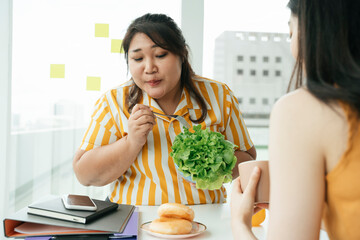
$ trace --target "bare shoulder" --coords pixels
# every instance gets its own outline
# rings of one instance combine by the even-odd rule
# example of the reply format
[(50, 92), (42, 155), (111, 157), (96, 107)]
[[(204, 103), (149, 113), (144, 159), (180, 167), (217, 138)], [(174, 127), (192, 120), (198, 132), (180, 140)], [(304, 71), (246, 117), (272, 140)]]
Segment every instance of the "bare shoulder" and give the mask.
[(276, 116), (280, 115), (281, 116), (292, 116), (298, 118), (309, 117), (309, 115), (303, 115), (305, 114), (309, 114), (313, 115), (315, 113), (323, 107), (323, 103), (322, 103), (311, 94), (308, 90), (301, 88), (285, 95), (278, 100), (275, 104), (273, 108), (272, 115)]
[(342, 108), (337, 104), (326, 104), (318, 99), (310, 93), (307, 89), (301, 88), (285, 95), (277, 101), (272, 110), (271, 117), (272, 118), (278, 121), (284, 118), (284, 120), (296, 120), (295, 123), (298, 123), (310, 121), (313, 126), (317, 124), (322, 125), (329, 121), (339, 121), (339, 123), (343, 123), (346, 122)]
[(318, 99), (306, 89), (302, 88), (294, 91), (285, 95), (276, 102), (273, 108), (272, 113), (272, 117), (282, 117), (287, 116), (295, 118), (299, 120), (304, 119), (310, 119), (314, 124), (317, 119), (321, 123), (335, 117), (338, 121), (342, 122), (347, 119), (345, 119), (343, 110), (339, 104), (326, 104)]
[(314, 96), (306, 89), (299, 89), (282, 97), (274, 106), (271, 114), (270, 127), (270, 134), (283, 136), (287, 138), (293, 138), (292, 143), (300, 145), (317, 152), (326, 160), (327, 173), (331, 170), (345, 150), (347, 139), (347, 129), (348, 129), (346, 117), (343, 110), (339, 104), (325, 104)]

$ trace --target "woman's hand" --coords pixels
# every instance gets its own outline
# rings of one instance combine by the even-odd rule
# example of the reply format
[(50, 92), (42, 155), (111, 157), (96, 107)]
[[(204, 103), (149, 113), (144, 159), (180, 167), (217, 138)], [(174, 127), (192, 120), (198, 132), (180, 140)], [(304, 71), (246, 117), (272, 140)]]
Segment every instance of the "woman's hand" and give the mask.
[(245, 237), (241, 239), (256, 239), (251, 230), (252, 224), (252, 218), (253, 214), (260, 210), (261, 208), (255, 206), (254, 204), (257, 186), (258, 182), (260, 178), (260, 169), (257, 167), (255, 167), (252, 173), (245, 191), (241, 189), (240, 181), (239, 177), (235, 179), (233, 184), (231, 198), (231, 209), (232, 227), (234, 239), (240, 239), (241, 237)]
[(191, 187), (197, 188), (196, 187), (196, 183), (192, 182), (187, 179), (182, 175), (181, 174), (182, 179), (189, 183)]
[(128, 142), (129, 140), (133, 146), (137, 146), (142, 147), (145, 143), (147, 139), (148, 134), (156, 123), (155, 121), (155, 117), (150, 107), (145, 105), (140, 104), (136, 104), (133, 109), (128, 122), (129, 130), (127, 138)]

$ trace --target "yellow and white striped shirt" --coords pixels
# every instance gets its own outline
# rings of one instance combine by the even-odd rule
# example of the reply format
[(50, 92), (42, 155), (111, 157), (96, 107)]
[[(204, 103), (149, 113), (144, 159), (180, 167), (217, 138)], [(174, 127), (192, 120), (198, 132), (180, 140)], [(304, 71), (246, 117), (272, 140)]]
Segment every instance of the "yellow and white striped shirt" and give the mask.
[[(226, 196), (226, 191), (224, 187), (218, 190), (201, 190), (192, 186), (177, 173), (173, 160), (170, 156), (172, 143), (176, 135), (182, 131), (182, 127), (178, 120), (156, 115), (156, 124), (148, 135), (147, 140), (137, 158), (126, 172), (112, 183), (109, 197), (111, 201), (119, 203), (139, 205), (158, 205), (169, 202), (188, 204), (219, 203), (225, 202)], [(226, 85), (212, 80), (196, 76), (193, 80), (200, 93), (205, 100), (207, 107), (207, 117), (201, 124), (203, 129), (205, 128), (222, 133), (226, 139), (237, 145), (242, 152), (250, 149), (253, 145), (240, 112), (237, 99)], [(80, 148), (87, 151), (100, 146), (110, 144), (128, 134), (128, 119), (130, 115), (125, 104), (125, 101), (133, 82), (129, 81), (107, 92), (97, 101), (91, 122), (85, 134)], [(189, 124), (193, 125), (189, 118), (195, 119), (201, 116), (201, 108), (193, 97), (184, 89), (178, 106), (174, 114), (183, 116)], [(140, 103), (151, 107), (154, 111), (163, 112), (156, 102), (144, 92)]]

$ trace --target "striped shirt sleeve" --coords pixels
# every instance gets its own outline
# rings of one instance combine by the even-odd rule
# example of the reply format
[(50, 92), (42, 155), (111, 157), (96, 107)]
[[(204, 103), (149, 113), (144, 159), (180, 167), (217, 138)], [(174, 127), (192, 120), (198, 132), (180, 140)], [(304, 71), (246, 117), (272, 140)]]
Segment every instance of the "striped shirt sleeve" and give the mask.
[(116, 141), (122, 137), (120, 132), (118, 130), (116, 123), (109, 105), (108, 99), (106, 95), (103, 95), (95, 104), (93, 113), (91, 117), (90, 123), (85, 133), (81, 144), (80, 149), (87, 151), (100, 146), (110, 144)]
[(238, 101), (231, 90), (225, 84), (226, 94), (226, 103), (227, 101), (226, 111), (225, 111), (227, 115), (225, 120), (226, 122), (225, 135), (226, 139), (232, 142), (239, 147), (239, 150), (246, 151), (253, 147), (253, 143), (252, 142), (240, 110)]

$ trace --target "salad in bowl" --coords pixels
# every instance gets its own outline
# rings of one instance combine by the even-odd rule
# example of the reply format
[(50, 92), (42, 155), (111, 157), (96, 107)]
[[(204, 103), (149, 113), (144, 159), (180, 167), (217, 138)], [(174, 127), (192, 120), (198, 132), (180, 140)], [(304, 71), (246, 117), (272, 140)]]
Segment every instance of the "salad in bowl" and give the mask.
[(178, 171), (184, 178), (190, 182), (196, 183), (196, 188), (201, 189), (207, 189), (212, 190), (221, 188), (223, 183), (227, 183), (232, 181), (232, 171), (237, 161), (234, 151), (237, 146), (231, 142), (225, 139), (221, 133), (212, 131), (208, 129), (201, 129), (201, 125), (195, 125), (192, 132), (184, 126), (184, 131), (176, 136), (172, 145), (172, 151), (169, 155), (173, 158), (176, 167)]

